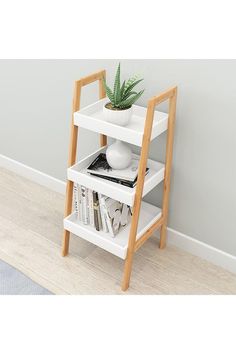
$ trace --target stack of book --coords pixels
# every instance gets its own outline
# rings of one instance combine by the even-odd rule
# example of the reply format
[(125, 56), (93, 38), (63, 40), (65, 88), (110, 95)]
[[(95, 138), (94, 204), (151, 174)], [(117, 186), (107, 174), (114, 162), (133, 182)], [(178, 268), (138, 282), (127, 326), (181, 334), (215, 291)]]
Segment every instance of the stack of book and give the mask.
[(92, 226), (98, 231), (102, 231), (110, 234), (114, 237), (119, 232), (120, 228), (126, 226), (130, 220), (131, 212), (131, 208), (125, 204), (103, 195), (97, 192), (75, 183), (74, 186), (74, 208), (78, 218), (83, 224)]
[[(111, 168), (108, 163), (106, 159), (106, 153), (100, 153), (95, 159), (87, 168), (87, 172), (91, 175), (111, 181), (131, 188), (135, 187), (137, 180), (139, 160), (138, 158), (133, 157), (130, 165), (128, 168), (121, 170), (116, 170)], [(148, 172), (150, 168), (146, 168), (146, 175)]]

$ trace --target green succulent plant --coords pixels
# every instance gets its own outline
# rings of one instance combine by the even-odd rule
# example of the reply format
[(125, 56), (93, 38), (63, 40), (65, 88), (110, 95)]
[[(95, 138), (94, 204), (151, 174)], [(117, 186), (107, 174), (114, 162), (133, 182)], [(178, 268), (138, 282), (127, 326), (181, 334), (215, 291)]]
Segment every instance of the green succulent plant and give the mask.
[(103, 82), (106, 93), (110, 101), (106, 106), (111, 109), (118, 110), (124, 110), (130, 108), (141, 96), (145, 90), (141, 90), (140, 92), (133, 91), (134, 87), (142, 81), (144, 79), (140, 79), (139, 80), (137, 76), (130, 78), (126, 83), (125, 79), (121, 86), (120, 77), (120, 62), (119, 64), (116, 73), (114, 84), (114, 88), (112, 92), (112, 90), (106, 83), (105, 79), (103, 79)]

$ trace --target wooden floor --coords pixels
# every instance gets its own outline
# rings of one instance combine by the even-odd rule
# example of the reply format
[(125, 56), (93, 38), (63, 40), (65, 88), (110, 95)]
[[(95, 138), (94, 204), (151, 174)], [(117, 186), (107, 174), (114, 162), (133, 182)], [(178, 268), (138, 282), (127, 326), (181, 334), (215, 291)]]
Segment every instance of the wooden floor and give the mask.
[[(64, 204), (64, 197), (17, 175), (0, 168), (0, 258), (17, 268), (38, 283), (56, 294), (125, 294), (119, 289), (123, 271), (123, 261), (118, 258), (75, 236), (71, 238), (70, 256), (64, 258), (60, 256), (61, 248), (62, 225)], [(126, 294), (236, 294), (236, 276), (197, 257), (191, 255), (179, 249), (168, 246), (164, 251), (158, 248), (157, 236), (153, 236), (135, 255), (131, 284)]]

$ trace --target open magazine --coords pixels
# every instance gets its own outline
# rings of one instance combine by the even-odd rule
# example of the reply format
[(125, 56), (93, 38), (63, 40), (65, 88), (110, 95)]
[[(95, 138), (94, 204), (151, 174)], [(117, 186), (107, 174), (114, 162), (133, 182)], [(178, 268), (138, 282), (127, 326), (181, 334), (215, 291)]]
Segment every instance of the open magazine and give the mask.
[[(138, 157), (133, 157), (130, 165), (128, 168), (120, 170), (112, 169), (109, 165), (106, 159), (106, 154), (104, 153), (100, 153), (95, 159), (87, 168), (87, 172), (95, 176), (109, 180), (113, 182), (122, 184), (130, 187), (134, 187), (136, 183), (137, 179), (138, 171), (139, 161)], [(145, 173), (148, 173), (149, 168), (147, 168)]]

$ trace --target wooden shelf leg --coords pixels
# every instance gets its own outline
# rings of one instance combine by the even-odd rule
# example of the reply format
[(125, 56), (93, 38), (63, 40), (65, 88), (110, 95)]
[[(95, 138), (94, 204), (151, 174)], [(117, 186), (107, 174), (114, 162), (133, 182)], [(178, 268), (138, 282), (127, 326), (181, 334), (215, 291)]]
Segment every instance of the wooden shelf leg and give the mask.
[(122, 285), (122, 290), (125, 291), (129, 288), (130, 278), (131, 277), (132, 265), (134, 252), (134, 248), (133, 250), (131, 250), (127, 253), (127, 257), (125, 261), (124, 274)]
[[(66, 195), (65, 212), (65, 216), (67, 216), (71, 213), (72, 209), (73, 191), (73, 182), (69, 181), (67, 181)], [(64, 230), (63, 232), (62, 249), (62, 255), (63, 257), (67, 255), (69, 251), (69, 247), (70, 233), (68, 230)]]
[[(76, 81), (75, 83), (73, 103), (72, 113), (71, 128), (70, 144), (69, 151), (69, 156), (68, 167), (72, 166), (75, 162), (76, 158), (77, 146), (78, 131), (78, 127), (74, 125), (74, 119), (73, 115), (75, 111), (79, 110), (80, 105), (81, 87), (81, 83), (80, 81)], [(64, 216), (67, 217), (72, 212), (73, 194), (73, 182), (71, 181), (67, 181), (66, 195), (65, 206), (65, 211)], [(66, 230), (63, 231), (62, 250), (62, 256), (66, 256), (68, 254), (69, 248), (70, 232)]]
[[(144, 178), (143, 174), (140, 173), (138, 177), (137, 187), (137, 189), (139, 185), (139, 189), (136, 193), (133, 209), (133, 212), (129, 237), (129, 241), (126, 260), (125, 261), (124, 273), (122, 285), (122, 290), (125, 291), (127, 290), (129, 286), (132, 268), (133, 258), (135, 250), (136, 235), (137, 233), (138, 222), (140, 210), (142, 198), (142, 192), (143, 188)], [(144, 170), (142, 167), (142, 171), (146, 171), (146, 166)], [(145, 162), (144, 160), (142, 164), (144, 166)]]
[[(75, 164), (76, 159), (77, 147), (78, 131), (78, 127), (74, 125), (74, 113), (80, 109), (81, 89), (82, 87), (87, 85), (98, 80), (99, 82), (99, 98), (101, 99), (107, 96), (104, 89), (103, 80), (106, 76), (105, 70), (101, 71), (93, 74), (83, 78), (75, 82), (72, 111), (71, 128), (71, 132), (69, 152), (69, 157), (68, 166), (70, 167)], [(73, 194), (73, 181), (67, 181), (66, 195), (65, 206), (65, 212), (64, 216), (67, 217), (72, 212)], [(69, 248), (70, 232), (66, 230), (63, 231), (62, 250), (62, 256), (66, 256), (68, 254)], [(100, 142), (101, 146), (107, 145), (107, 137), (104, 135), (100, 135)]]
[[(103, 84), (103, 80), (101, 77), (99, 80), (99, 99), (102, 99), (106, 97), (106, 94), (105, 89)], [(100, 134), (100, 146), (102, 147), (107, 145), (107, 136), (102, 134)], [(106, 77), (106, 73), (104, 70), (103, 75), (104, 80)]]
[(107, 136), (102, 134), (100, 134), (100, 146), (102, 147), (107, 145)]
[[(71, 134), (70, 150), (69, 155), (69, 166), (73, 165), (75, 163), (76, 155), (77, 140), (78, 134), (78, 127), (73, 124)], [(73, 185), (74, 185), (72, 181), (67, 181), (66, 193), (65, 208), (65, 212), (64, 214), (66, 218), (72, 212), (73, 194)], [(66, 230), (63, 231), (62, 250), (62, 256), (66, 256), (68, 254), (69, 248), (70, 232)]]
[(129, 286), (132, 267), (133, 258), (135, 250), (136, 237), (141, 204), (142, 200), (143, 188), (146, 171), (147, 162), (149, 149), (150, 140), (152, 128), (154, 113), (154, 108), (155, 106), (153, 100), (150, 100), (148, 106), (145, 126), (144, 131), (142, 144), (141, 155), (139, 164), (138, 177), (135, 196), (133, 208), (133, 212), (130, 231), (128, 248), (127, 255), (125, 263), (124, 271), (124, 275), (122, 285), (122, 290), (125, 291), (127, 290)]
[(170, 184), (171, 167), (172, 163), (173, 152), (174, 130), (176, 110), (176, 102), (177, 88), (175, 88), (173, 92), (175, 93), (170, 97), (169, 102), (169, 110), (168, 131), (167, 135), (166, 154), (165, 174), (164, 181), (164, 185), (163, 204), (162, 208), (163, 222), (160, 232), (160, 242), (159, 246), (161, 249), (165, 248), (166, 244), (167, 221), (168, 215), (169, 200)]
[(164, 249), (166, 246), (166, 234), (167, 228), (166, 224), (163, 224), (160, 229), (160, 241), (159, 245), (160, 249)]

